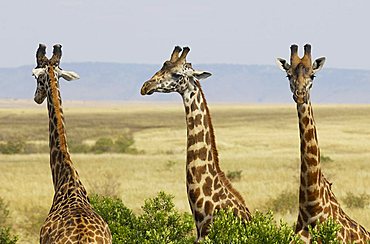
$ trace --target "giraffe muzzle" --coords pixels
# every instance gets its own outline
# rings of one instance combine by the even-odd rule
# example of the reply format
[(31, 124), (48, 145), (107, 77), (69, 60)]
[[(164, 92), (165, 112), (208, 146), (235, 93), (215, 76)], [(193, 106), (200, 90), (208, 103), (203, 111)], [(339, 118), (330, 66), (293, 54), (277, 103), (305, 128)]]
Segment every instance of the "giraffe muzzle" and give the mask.
[(141, 89), (141, 95), (150, 95), (154, 93), (155, 89), (155, 85), (153, 81), (151, 80), (147, 80), (149, 81), (146, 81), (143, 85)]
[(302, 91), (296, 90), (293, 95), (293, 99), (296, 103), (301, 104), (306, 103), (307, 101), (307, 93), (304, 91)]
[(46, 97), (46, 94), (41, 94), (37, 93), (36, 95), (35, 93), (34, 100), (37, 104), (42, 104)]

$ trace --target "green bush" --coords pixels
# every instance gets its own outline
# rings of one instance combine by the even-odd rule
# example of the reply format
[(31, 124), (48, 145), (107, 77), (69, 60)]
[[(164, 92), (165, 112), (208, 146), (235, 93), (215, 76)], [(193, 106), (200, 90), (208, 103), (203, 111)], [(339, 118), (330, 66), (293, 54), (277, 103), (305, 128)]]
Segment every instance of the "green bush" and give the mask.
[(100, 154), (102, 153), (109, 152), (113, 151), (113, 147), (114, 143), (112, 139), (110, 138), (99, 138), (95, 143), (95, 145), (90, 149), (95, 153)]
[(8, 207), (4, 200), (1, 197), (0, 200), (0, 244), (12, 244), (17, 242), (18, 238), (17, 236), (11, 234), (11, 228), (6, 226), (6, 222), (7, 222), (9, 216), (9, 212)]
[(139, 224), (142, 236), (141, 235), (143, 243), (192, 243), (194, 240), (192, 233), (194, 226), (192, 215), (185, 213), (181, 214), (176, 210), (173, 201), (173, 196), (164, 193), (164, 192), (160, 192), (155, 198), (146, 200), (144, 205), (142, 208), (144, 212), (138, 219)]
[(115, 151), (119, 153), (126, 153), (133, 149), (129, 147), (131, 147), (134, 143), (134, 140), (132, 135), (130, 134), (124, 134), (117, 138), (117, 139), (114, 143), (115, 147)]
[(265, 209), (268, 210), (272, 210), (273, 212), (277, 212), (285, 214), (286, 213), (291, 213), (297, 210), (298, 206), (298, 194), (295, 192), (285, 190), (279, 194), (276, 198), (271, 198), (266, 204)]
[(351, 192), (347, 192), (347, 193), (344, 199), (343, 200), (344, 204), (349, 208), (364, 208), (370, 204), (370, 195), (365, 193), (363, 193), (357, 196)]
[(73, 153), (88, 153), (91, 149), (91, 147), (80, 140), (76, 140), (70, 139), (69, 141), (68, 139), (68, 144), (69, 150)]
[(235, 171), (228, 171), (226, 175), (229, 180), (232, 181), (239, 181), (241, 180), (241, 176), (242, 170), (237, 170)]
[(96, 212), (108, 223), (112, 236), (113, 243), (128, 243), (133, 239), (131, 238), (136, 238), (135, 234), (135, 230), (137, 219), (130, 209), (127, 208), (120, 199), (114, 197), (110, 197), (95, 195), (93, 195), (90, 199), (92, 205)]
[(294, 242), (299, 243), (299, 236), (295, 235), (292, 227), (289, 226), (281, 221), (278, 226), (273, 217), (273, 213), (271, 212), (264, 214), (257, 212), (253, 215), (251, 221), (245, 222), (233, 214), (232, 210), (220, 210), (217, 214), (212, 225), (211, 226), (209, 234), (202, 243), (207, 244), (216, 244), (231, 243), (240, 244), (245, 243), (252, 244), (287, 243)]
[(339, 224), (335, 222), (331, 217), (324, 222), (322, 223), (317, 222), (317, 224), (313, 229), (310, 225), (309, 227), (309, 231), (311, 235), (312, 241), (313, 244), (319, 244), (317, 243), (328, 244), (338, 244), (342, 243), (338, 240), (336, 238), (338, 232), (341, 228)]
[[(143, 244), (156, 243), (190, 244), (194, 243), (195, 237), (194, 225), (192, 215), (185, 213), (180, 213), (175, 209), (173, 201), (173, 196), (160, 192), (156, 197), (147, 199), (142, 207), (143, 213), (136, 215), (123, 204), (122, 200), (115, 197), (109, 197), (94, 195), (90, 198), (93, 207), (97, 212), (109, 224), (113, 239), (113, 243), (145, 243)], [(234, 216), (233, 212), (230, 210), (221, 210), (217, 213), (211, 225), (209, 235), (200, 243), (207, 244), (222, 244), (226, 243), (241, 244), (258, 244), (262, 243), (267, 244), (277, 243), (281, 244), (288, 243), (302, 243), (299, 236), (294, 233), (294, 228), (282, 221), (278, 223), (274, 220), (273, 213), (270, 211), (265, 214), (257, 211), (252, 217), (250, 222), (246, 222), (239, 218)], [(313, 243), (340, 243), (335, 239), (340, 227), (331, 219), (324, 223), (318, 224), (313, 228), (309, 228)]]
[(16, 139), (8, 141), (5, 143), (0, 144), (0, 152), (3, 154), (18, 154), (23, 152), (26, 144), (23, 140), (19, 140)]
[(320, 158), (320, 162), (323, 163), (327, 163), (335, 161), (328, 156), (325, 156), (325, 155), (321, 153)]
[[(211, 226), (209, 235), (200, 243), (207, 244), (221, 244), (225, 243), (242, 244), (258, 244), (262, 243), (267, 244), (280, 243), (278, 244), (299, 243), (303, 243), (298, 235), (295, 234), (293, 228), (282, 221), (278, 224), (276, 222), (271, 211), (264, 214), (257, 211), (252, 217), (251, 221), (245, 222), (241, 219), (234, 216), (233, 212), (230, 210), (221, 210), (217, 213), (213, 223)], [(312, 243), (329, 243), (333, 244), (340, 243), (336, 238), (337, 234), (341, 227), (331, 219), (323, 223), (319, 223), (313, 228), (309, 227), (310, 234), (312, 237)]]
[(93, 207), (108, 224), (112, 233), (113, 243), (194, 243), (194, 238), (192, 232), (194, 228), (193, 220), (191, 215), (184, 213), (180, 213), (174, 209), (173, 196), (160, 192), (156, 197), (146, 200), (142, 208), (143, 212), (141, 215), (135, 216), (132, 211), (125, 207), (121, 200), (117, 198), (108, 197), (104, 197), (96, 195), (92, 196), (91, 201)]
[(10, 233), (11, 231), (9, 227), (1, 227), (0, 225), (0, 243), (3, 244), (13, 244), (17, 242), (18, 238), (18, 237), (13, 235)]
[(134, 140), (131, 134), (127, 133), (120, 136), (115, 140), (113, 140), (110, 138), (99, 138), (91, 148), (90, 150), (91, 152), (100, 154), (101, 153), (105, 153), (109, 152), (114, 153), (137, 153), (137, 150), (131, 146), (134, 144)]
[(172, 160), (168, 160), (166, 164), (166, 169), (170, 170), (178, 163), (176, 161)]
[[(75, 139), (68, 140), (68, 147), (72, 153), (94, 153), (98, 154), (105, 153), (129, 153), (134, 154), (141, 153), (137, 149), (133, 147), (134, 141), (133, 135), (128, 131), (124, 131), (118, 138), (114, 139), (106, 137), (98, 138), (95, 143), (91, 146), (83, 142), (82, 139)], [(0, 142), (0, 153), (5, 154), (21, 154), (42, 153), (46, 153), (49, 151), (49, 147), (47, 143), (28, 142), (23, 138), (12, 138), (10, 141)]]

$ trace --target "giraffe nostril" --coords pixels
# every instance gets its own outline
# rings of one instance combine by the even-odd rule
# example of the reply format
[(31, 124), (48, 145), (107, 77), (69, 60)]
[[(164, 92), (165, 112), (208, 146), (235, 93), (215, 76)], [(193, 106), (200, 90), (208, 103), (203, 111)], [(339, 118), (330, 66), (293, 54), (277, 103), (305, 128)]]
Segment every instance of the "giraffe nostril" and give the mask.
[(304, 96), (305, 92), (302, 90), (296, 90), (295, 93), (296, 96)]

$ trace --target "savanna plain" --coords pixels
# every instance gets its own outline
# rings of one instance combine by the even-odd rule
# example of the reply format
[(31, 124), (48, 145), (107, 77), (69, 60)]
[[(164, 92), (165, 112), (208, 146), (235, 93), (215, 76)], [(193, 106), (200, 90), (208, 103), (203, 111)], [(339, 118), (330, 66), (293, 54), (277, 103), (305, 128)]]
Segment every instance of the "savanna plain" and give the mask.
[[(139, 213), (146, 198), (153, 197), (161, 190), (174, 196), (174, 202), (178, 210), (189, 212), (185, 182), (186, 131), (183, 107), (181, 103), (130, 103), (66, 101), (63, 105), (69, 146), (72, 158), (81, 178), (89, 193), (116, 196), (122, 199), (126, 206)], [(285, 105), (265, 105), (209, 104), (220, 158), (221, 168), (231, 179), (234, 186), (241, 193), (250, 209), (262, 211), (273, 210), (277, 220), (281, 219), (293, 225), (297, 218), (300, 165), (298, 124), (296, 108), (293, 103)], [(0, 104), (0, 144), (4, 150), (0, 157), (0, 197), (7, 205), (10, 212), (6, 221), (20, 238), (19, 243), (37, 243), (39, 231), (52, 203), (53, 189), (49, 164), (48, 143), (48, 121), (46, 105), (36, 105), (33, 101), (3, 100)], [(322, 157), (322, 169), (325, 176), (333, 183), (332, 188), (342, 207), (349, 215), (370, 230), (370, 105), (314, 105), (314, 111)], [(113, 143), (123, 137), (130, 140), (129, 150), (123, 152), (98, 150), (90, 151), (85, 148), (96, 148), (97, 141)]]

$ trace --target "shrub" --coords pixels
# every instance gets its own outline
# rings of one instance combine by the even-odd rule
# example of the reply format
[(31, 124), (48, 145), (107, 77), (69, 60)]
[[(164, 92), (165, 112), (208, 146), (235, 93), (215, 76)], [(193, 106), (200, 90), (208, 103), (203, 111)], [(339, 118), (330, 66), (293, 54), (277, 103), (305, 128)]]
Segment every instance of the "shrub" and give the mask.
[(134, 144), (134, 140), (132, 135), (130, 134), (124, 134), (119, 137), (118, 138), (114, 143), (115, 147), (115, 151), (119, 153), (125, 153), (131, 151), (129, 150), (133, 150), (130, 147)]
[[(227, 210), (221, 210), (217, 213), (211, 226), (209, 235), (200, 243), (207, 244), (221, 244), (225, 243), (242, 244), (258, 244), (262, 243), (266, 244), (279, 243), (279, 244), (302, 243), (299, 236), (294, 233), (293, 227), (289, 226), (284, 222), (280, 220), (280, 224), (277, 224), (273, 217), (273, 213), (270, 211), (264, 214), (257, 211), (252, 217), (250, 221), (246, 222), (239, 218), (234, 216), (233, 211), (229, 209)], [(340, 242), (336, 239), (337, 233), (340, 229), (340, 226), (331, 219), (323, 223), (319, 223), (313, 228), (309, 227), (309, 231), (312, 238), (312, 243), (330, 243), (335, 244)]]
[(139, 224), (142, 236), (142, 241), (145, 243), (191, 243), (195, 240), (192, 235), (192, 231), (194, 227), (193, 219), (191, 215), (186, 213), (180, 214), (174, 207), (173, 196), (166, 194), (163, 192), (159, 192), (159, 194), (154, 198), (146, 200), (144, 205), (142, 208), (144, 212), (138, 219)]
[(111, 197), (95, 195), (93, 195), (90, 199), (92, 205), (95, 210), (108, 224), (112, 235), (112, 239), (113, 243), (130, 243), (132, 240), (132, 238), (136, 239), (135, 232), (135, 228), (137, 220), (135, 215), (133, 214), (131, 210), (126, 207), (121, 200), (115, 197)]
[(328, 156), (324, 156), (326, 155), (322, 154), (320, 156), (320, 162), (325, 163), (332, 162), (335, 161)]
[(173, 196), (161, 192), (154, 198), (146, 200), (143, 208), (143, 214), (136, 216), (129, 209), (125, 207), (122, 201), (118, 198), (106, 197), (95, 195), (91, 196), (91, 203), (93, 207), (97, 212), (109, 224), (113, 239), (113, 243), (193, 243), (194, 239), (192, 232), (194, 226), (192, 216), (185, 213), (181, 214), (176, 211), (172, 202)]
[(340, 244), (341, 242), (336, 238), (337, 236), (338, 230), (339, 232), (341, 228), (339, 224), (335, 222), (331, 217), (324, 222), (322, 223), (317, 222), (317, 224), (313, 229), (311, 226), (307, 226), (309, 227), (309, 231), (311, 235), (312, 241), (313, 244), (317, 244), (320, 243), (324, 244), (328, 243), (333, 244)]
[(363, 193), (357, 196), (351, 192), (347, 192), (347, 193), (343, 201), (344, 201), (344, 204), (349, 208), (364, 208), (370, 204), (370, 195), (365, 193)]
[(171, 170), (177, 163), (177, 162), (172, 160), (168, 160), (166, 164), (166, 168), (169, 170)]
[(75, 140), (71, 139), (72, 140), (68, 140), (68, 146), (71, 152), (74, 153), (87, 153), (91, 150), (90, 146), (86, 144), (79, 140)]
[(0, 225), (0, 243), (3, 244), (15, 244), (17, 242), (18, 238), (18, 237), (13, 235), (10, 233), (11, 231), (9, 227), (1, 227)]
[(110, 138), (99, 138), (95, 143), (95, 144), (91, 149), (93, 152), (99, 154), (107, 152), (111, 152), (114, 144), (113, 140)]
[(229, 180), (232, 181), (240, 181), (241, 177), (242, 170), (238, 170), (234, 171), (228, 171), (226, 175)]
[[(110, 197), (95, 195), (91, 196), (91, 203), (96, 212), (108, 223), (113, 237), (113, 243), (142, 243), (146, 244), (153, 243), (168, 243), (187, 244), (194, 243), (195, 238), (193, 218), (190, 214), (184, 213), (180, 213), (174, 209), (173, 196), (160, 192), (153, 198), (147, 199), (142, 207), (143, 213), (136, 215), (124, 205), (122, 201), (116, 197)], [(250, 244), (291, 243), (302, 243), (299, 236), (294, 233), (293, 227), (289, 226), (283, 221), (277, 223), (274, 219), (272, 211), (265, 213), (257, 212), (252, 216), (250, 221), (246, 222), (239, 218), (235, 217), (231, 209), (218, 211), (211, 225), (209, 235), (200, 243), (207, 244), (221, 244), (225, 243), (242, 244), (246, 243)], [(337, 243), (336, 236), (340, 228), (334, 221), (328, 220), (327, 222), (315, 225), (315, 228), (309, 228), (313, 243)]]
[(262, 243), (266, 244), (273, 243), (291, 243), (292, 241), (299, 244), (299, 236), (295, 235), (292, 227), (289, 226), (281, 221), (278, 226), (273, 217), (273, 213), (271, 211), (265, 214), (258, 212), (254, 214), (249, 222), (245, 222), (241, 219), (235, 216), (231, 210), (220, 210), (217, 214), (211, 227), (210, 232), (203, 242), (205, 244), (231, 243), (240, 244), (244, 243), (257, 244)]
[(266, 204), (266, 209), (285, 214), (286, 213), (290, 213), (295, 212), (298, 206), (298, 196), (296, 192), (292, 192), (287, 190), (285, 190), (279, 194), (276, 198), (271, 198)]
[(16, 243), (16, 242), (18, 239), (18, 237), (14, 235), (11, 234), (11, 228), (5, 226), (9, 216), (9, 212), (8, 207), (4, 200), (1, 197), (0, 200), (0, 243), (3, 244), (11, 244)]
[(24, 150), (26, 144), (23, 140), (19, 140), (16, 139), (8, 141), (5, 143), (0, 144), (0, 152), (3, 154), (15, 154), (22, 153)]
[(120, 136), (114, 141), (110, 138), (99, 138), (91, 148), (90, 151), (98, 154), (103, 153), (111, 152), (116, 153), (137, 153), (137, 150), (131, 146), (134, 144), (134, 140), (131, 134), (127, 133)]

